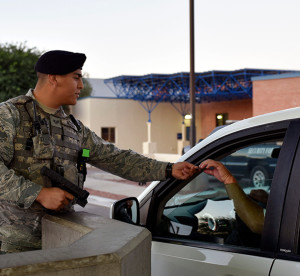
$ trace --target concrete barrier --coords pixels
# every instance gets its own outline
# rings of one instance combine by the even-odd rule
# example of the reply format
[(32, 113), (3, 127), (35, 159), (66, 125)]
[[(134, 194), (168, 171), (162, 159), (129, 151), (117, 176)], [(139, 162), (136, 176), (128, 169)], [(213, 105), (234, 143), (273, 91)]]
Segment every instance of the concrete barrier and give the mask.
[(42, 223), (43, 241), (43, 250), (31, 251), (19, 253), (1, 255), (0, 260), (0, 275), (13, 276), (25, 275), (44, 276), (72, 276), (76, 275), (85, 276), (103, 275), (108, 276), (151, 276), (151, 233), (146, 229), (84, 212), (76, 212), (66, 216), (45, 216)]

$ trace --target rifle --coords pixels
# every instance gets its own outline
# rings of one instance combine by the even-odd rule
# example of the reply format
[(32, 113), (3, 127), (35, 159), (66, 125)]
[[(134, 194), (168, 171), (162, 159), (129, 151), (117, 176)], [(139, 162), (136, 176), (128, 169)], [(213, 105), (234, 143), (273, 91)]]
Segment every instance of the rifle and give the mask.
[(47, 176), (52, 182), (52, 186), (60, 188), (68, 192), (74, 196), (77, 204), (83, 207), (87, 204), (87, 199), (89, 195), (89, 192), (85, 190), (81, 189), (55, 171), (44, 166), (40, 171), (42, 175)]

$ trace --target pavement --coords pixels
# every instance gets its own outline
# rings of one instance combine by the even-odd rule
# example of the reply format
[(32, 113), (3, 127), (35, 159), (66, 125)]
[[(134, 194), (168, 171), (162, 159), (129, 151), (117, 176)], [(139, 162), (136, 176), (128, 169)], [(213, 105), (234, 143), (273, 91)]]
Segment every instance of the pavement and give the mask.
[(109, 217), (109, 211), (112, 204), (117, 200), (127, 197), (134, 196), (136, 197), (141, 194), (150, 183), (151, 182), (141, 185), (137, 182), (130, 181), (98, 169), (94, 167), (88, 167), (86, 180), (84, 185), (84, 189), (88, 191), (90, 194), (88, 198), (88, 203), (83, 209), (80, 205), (75, 205), (75, 211), (82, 211), (99, 215), (106, 217)]

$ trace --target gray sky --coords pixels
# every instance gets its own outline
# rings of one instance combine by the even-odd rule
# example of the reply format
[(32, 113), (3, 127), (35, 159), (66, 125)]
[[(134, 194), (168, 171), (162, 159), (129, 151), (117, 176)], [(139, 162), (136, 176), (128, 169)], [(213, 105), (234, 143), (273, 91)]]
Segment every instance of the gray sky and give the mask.
[[(86, 53), (87, 59), (83, 71), (89, 73), (90, 77), (99, 78), (107, 78), (122, 75), (141, 75), (153, 73), (173, 73), (189, 71), (189, 0), (87, 0), (83, 1), (75, 0), (53, 0), (49, 1), (39, 0), (0, 0), (0, 42), (27, 42), (27, 47), (36, 47), (41, 51), (60, 49)], [(300, 18), (300, 0), (253, 0), (249, 1), (237, 0), (195, 0), (195, 69), (197, 73), (212, 70), (234, 70), (246, 68), (280, 69), (300, 70), (300, 40), (299, 36)]]

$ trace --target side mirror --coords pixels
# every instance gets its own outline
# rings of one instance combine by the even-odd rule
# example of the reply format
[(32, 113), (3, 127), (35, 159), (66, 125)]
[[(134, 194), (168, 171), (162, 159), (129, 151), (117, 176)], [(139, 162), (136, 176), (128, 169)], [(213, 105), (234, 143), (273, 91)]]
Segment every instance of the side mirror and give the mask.
[(112, 207), (112, 218), (121, 221), (136, 225), (140, 225), (140, 214), (139, 203), (136, 197), (129, 197), (129, 198), (125, 198), (115, 202)]

